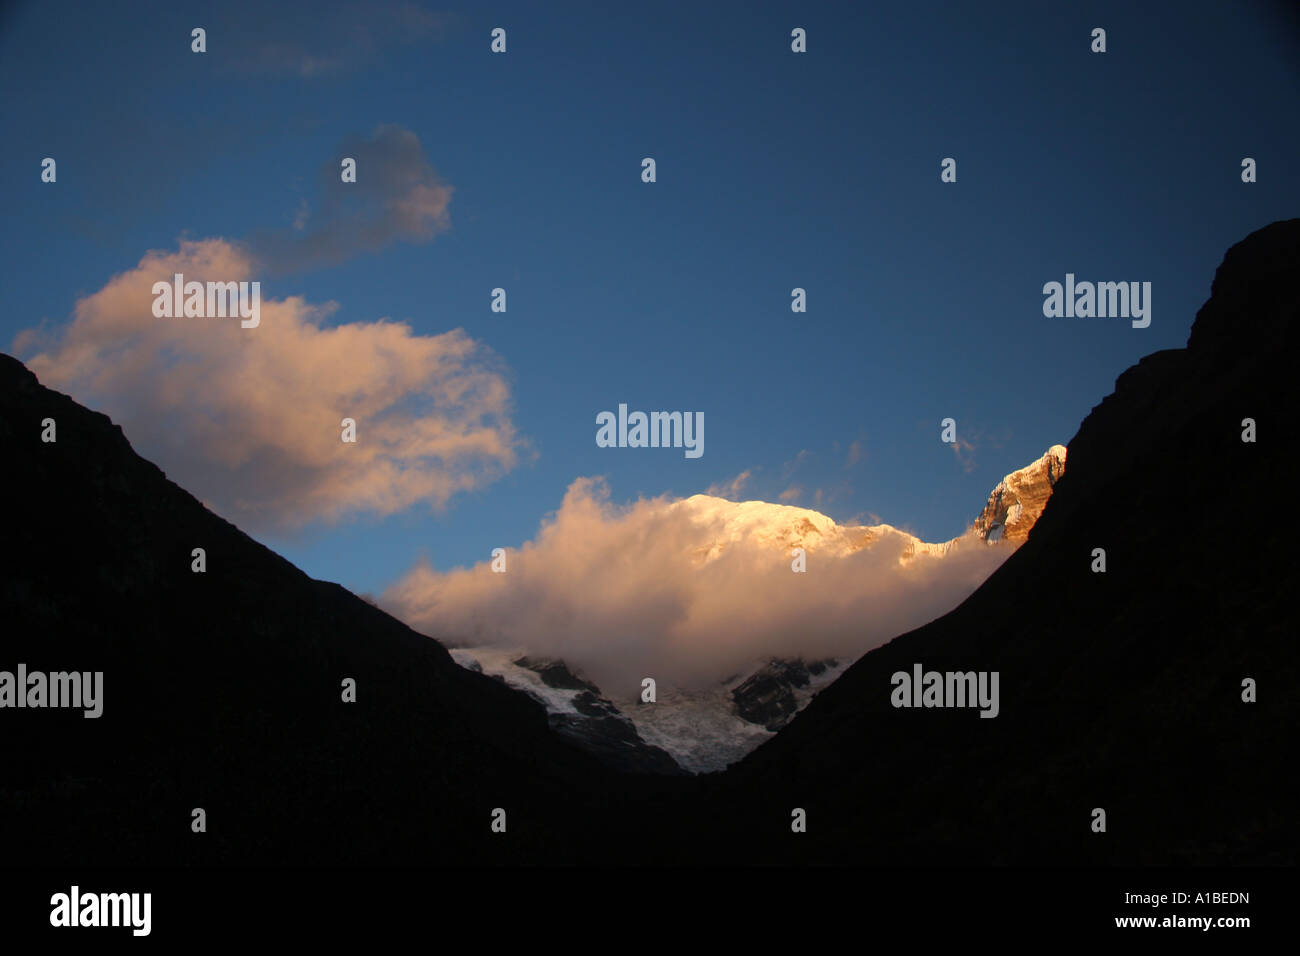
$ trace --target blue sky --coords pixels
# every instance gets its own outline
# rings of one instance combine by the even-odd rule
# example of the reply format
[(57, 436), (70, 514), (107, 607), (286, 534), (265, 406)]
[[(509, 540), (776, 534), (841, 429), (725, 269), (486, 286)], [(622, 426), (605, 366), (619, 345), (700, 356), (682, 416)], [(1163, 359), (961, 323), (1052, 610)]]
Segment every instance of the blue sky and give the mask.
[[(428, 162), (452, 189), (448, 227), (428, 241), (394, 241), (331, 264), (262, 277), (264, 296), (338, 302), (331, 323), (402, 319), (420, 336), (461, 328), (495, 352), (512, 389), (514, 424), (527, 447), (505, 476), (432, 506), (256, 535), (309, 572), (363, 591), (380, 591), (424, 555), (439, 569), (485, 560), (492, 548), (528, 540), (577, 476), (606, 475), (614, 501), (695, 494), (749, 470), (744, 496), (816, 507), (840, 521), (872, 515), (934, 541), (960, 534), (998, 478), (1069, 438), (1121, 371), (1149, 352), (1183, 345), (1223, 251), (1257, 227), (1300, 213), (1299, 60), (1273, 5), (1000, 4), (994, 12), (957, 4), (883, 10), (860, 4), (592, 5), (532, 3), (450, 8), (413, 21), (402, 7), (243, 4), (16, 4), (0, 18), (0, 112), (5, 130), (2, 341), (42, 322), (66, 323), (77, 300), (181, 237), (241, 239), (290, 226), (301, 203), (320, 205), (322, 168), (337, 164), (341, 144), (392, 123), (417, 135)], [(706, 454), (694, 461), (673, 450), (597, 448), (595, 415), (623, 401), (632, 408), (703, 411)], [(1069, 272), (1082, 279), (1151, 281), (1154, 321), (1142, 331), (1121, 320), (1044, 318), (1041, 287)], [(951, 416), (974, 449), (964, 462), (939, 441), (939, 420)], [(58, 159), (58, 184), (39, 182), (42, 157)], [(190, 53), (191, 27), (208, 29), (208, 53)], [(489, 53), (489, 31), (507, 28), (508, 53)], [(808, 54), (790, 53), (790, 29), (808, 30)], [(508, 313), (489, 311), (489, 291), (507, 288)], [(940, 183), (939, 161), (957, 159), (958, 183)], [(1258, 160), (1259, 182), (1239, 181), (1243, 156)], [(807, 289), (808, 313), (790, 312), (790, 289)], [(1107, 29), (1108, 52), (1089, 52), (1092, 27)], [(659, 181), (641, 183), (640, 160), (655, 157)]]

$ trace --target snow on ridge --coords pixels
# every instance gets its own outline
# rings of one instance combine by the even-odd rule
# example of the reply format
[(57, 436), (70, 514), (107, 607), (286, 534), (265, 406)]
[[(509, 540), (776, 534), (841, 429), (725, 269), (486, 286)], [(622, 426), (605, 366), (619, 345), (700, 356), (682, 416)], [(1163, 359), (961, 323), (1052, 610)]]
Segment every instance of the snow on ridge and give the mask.
[(1033, 462), (1006, 475), (993, 490), (993, 494), (1015, 488), (1040, 474), (1046, 467), (1051, 469), (1051, 473), (1057, 477), (1062, 473), (1067, 455), (1067, 447), (1055, 443), (1045, 453)]
[(1034, 462), (1005, 476), (994, 488), (990, 494), (984, 509), (976, 520), (972, 530), (990, 545), (1002, 542), (1018, 543), (1028, 535), (1028, 531), (1037, 521), (1059, 478), (1064, 474), (1067, 452), (1066, 446), (1055, 444)]
[[(744, 545), (788, 551), (795, 546), (834, 557), (846, 556), (889, 540), (901, 542), (899, 563), (906, 563), (918, 557), (942, 557), (967, 538), (980, 537), (973, 525), (959, 536), (944, 542), (927, 542), (886, 522), (874, 525), (841, 525), (824, 513), (802, 507), (753, 499), (738, 502), (707, 494), (698, 494), (663, 505), (668, 513), (686, 513), (696, 525), (714, 526), (714, 537), (694, 552), (694, 559), (701, 565), (718, 559), (729, 547)], [(1047, 472), (1052, 482), (1063, 472), (1067, 448), (1055, 443), (1037, 460), (1006, 475), (988, 497), (990, 504), (1000, 500), (999, 496), (1012, 496)], [(1023, 517), (1017, 502), (1010, 523), (1015, 524)], [(982, 539), (991, 544), (999, 542), (1003, 535), (987, 535)]]
[(507, 686), (524, 693), (543, 705), (549, 713), (562, 714), (579, 714), (573, 702), (581, 691), (548, 686), (536, 671), (520, 666), (514, 662), (526, 655), (522, 648), (503, 648), (487, 645), (480, 646), (451, 648), (449, 652), (456, 663), (465, 668), (478, 671), (486, 675), (503, 679)]
[(743, 543), (782, 549), (801, 547), (810, 552), (818, 551), (838, 557), (854, 553), (892, 537), (902, 539), (902, 561), (920, 554), (935, 555), (946, 553), (952, 542), (931, 544), (889, 524), (865, 525), (841, 525), (825, 514), (806, 508), (757, 500), (738, 502), (702, 494), (671, 502), (666, 508), (685, 512), (698, 524), (717, 524), (716, 536), (710, 544), (696, 553), (700, 564), (715, 560), (729, 547)]

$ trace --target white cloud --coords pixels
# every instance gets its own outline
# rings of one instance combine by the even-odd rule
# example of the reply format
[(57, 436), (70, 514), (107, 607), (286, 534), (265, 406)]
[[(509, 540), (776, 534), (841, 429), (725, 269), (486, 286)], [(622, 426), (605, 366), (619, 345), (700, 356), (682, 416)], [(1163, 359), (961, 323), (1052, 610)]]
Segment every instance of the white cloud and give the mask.
[[(418, 629), (451, 642), (522, 647), (535, 654), (558, 656), (583, 669), (610, 693), (635, 688), (646, 675), (677, 684), (718, 680), (763, 656), (854, 657), (949, 610), (974, 590), (1012, 551), (967, 537), (930, 554), (911, 537), (886, 526), (852, 529), (807, 509), (757, 502), (736, 503), (702, 495), (676, 501), (661, 497), (615, 506), (601, 480), (582, 478), (572, 483), (561, 506), (522, 547), (509, 551), (506, 573), (493, 573), (487, 561), (472, 568), (440, 572), (420, 563), (383, 595), (382, 604)], [(808, 548), (807, 573), (791, 571), (791, 547), (796, 543)]]

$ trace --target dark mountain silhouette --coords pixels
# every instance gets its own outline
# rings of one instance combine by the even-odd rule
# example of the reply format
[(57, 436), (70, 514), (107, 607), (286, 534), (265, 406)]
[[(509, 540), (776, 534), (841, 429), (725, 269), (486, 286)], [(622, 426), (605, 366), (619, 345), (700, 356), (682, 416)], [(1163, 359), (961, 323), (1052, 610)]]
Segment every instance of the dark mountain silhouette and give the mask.
[[(1092, 410), (1069, 445), (1069, 465), (1025, 544), (955, 611), (866, 655), (812, 702), (785, 730), (729, 771), (709, 801), (725, 808), (731, 858), (857, 862), (1224, 864), (1295, 862), (1300, 844), (1294, 797), (1300, 777), (1294, 749), (1300, 725), (1295, 615), (1289, 605), (1300, 584), (1294, 502), (1297, 330), (1300, 325), (1300, 219), (1264, 227), (1228, 251), (1185, 348), (1154, 353), (1121, 375), (1113, 393)], [(891, 676), (918, 663), (931, 671), (1000, 671), (1000, 716), (981, 720), (975, 710), (893, 708)], [(747, 833), (784, 827), (785, 837), (751, 853)], [(808, 833), (788, 833), (791, 807), (807, 809)], [(1258, 681), (1258, 703), (1242, 702), (1242, 680)], [(1092, 810), (1107, 811), (1107, 833), (1091, 832)], [(1105, 548), (1107, 572), (1091, 572), (1093, 548)], [(1258, 441), (1242, 442), (1244, 418), (1256, 420)]]
[[(691, 778), (615, 773), (550, 730), (542, 707), (495, 681), (457, 666), (444, 649), (338, 586), (313, 580), (209, 511), (133, 452), (118, 426), (42, 385), (17, 361), (0, 355), (0, 486), (6, 506), (0, 562), (0, 669), (104, 671), (104, 716), (88, 721), (78, 712), (0, 709), (0, 842), (7, 865), (162, 863), (835, 862), (1267, 863), (1296, 861), (1297, 652), (1289, 599), (1299, 586), (1290, 494), (1297, 320), (1300, 316), (1300, 219), (1262, 228), (1229, 251), (1185, 349), (1157, 352), (1126, 372), (1069, 443), (1069, 465), (1024, 545), (959, 609), (864, 656), (773, 739), (725, 774)], [(1000, 716), (981, 720), (976, 710), (891, 708), (891, 673), (920, 663), (928, 670), (999, 671)], [(808, 833), (790, 832), (794, 807), (808, 811)], [(1092, 808), (1107, 810), (1108, 832), (1090, 832)], [(191, 809), (207, 811), (208, 833), (191, 833)], [(1258, 703), (1241, 702), (1241, 680), (1258, 681)], [(508, 833), (489, 830), (495, 807), (507, 809)], [(206, 549), (207, 573), (191, 572), (191, 550)], [(341, 702), (341, 681), (357, 680), (357, 703)], [(57, 421), (57, 443), (41, 442), (42, 419)], [(1241, 442), (1244, 417), (1257, 421), (1258, 442)], [(1096, 547), (1106, 549), (1107, 573), (1089, 571)]]
[[(7, 862), (200, 863), (210, 861), (424, 861), (564, 860), (581, 851), (582, 831), (564, 824), (628, 786), (550, 731), (543, 708), (499, 683), (456, 665), (445, 650), (339, 586), (314, 580), (215, 515), (133, 452), (119, 426), (40, 384), (21, 363), (0, 355), (0, 444), (7, 450), (0, 483), (6, 505), (0, 579), (0, 669), (104, 671), (104, 711), (99, 719), (84, 719), (80, 711), (0, 709), (0, 839)], [(508, 838), (490, 831), (491, 812), (506, 808)], [(206, 810), (208, 833), (191, 833), (192, 809)], [(55, 419), (57, 442), (41, 442), (42, 420)], [(191, 551), (205, 548), (207, 572), (193, 573)], [(341, 701), (343, 679), (357, 681), (356, 703)]]

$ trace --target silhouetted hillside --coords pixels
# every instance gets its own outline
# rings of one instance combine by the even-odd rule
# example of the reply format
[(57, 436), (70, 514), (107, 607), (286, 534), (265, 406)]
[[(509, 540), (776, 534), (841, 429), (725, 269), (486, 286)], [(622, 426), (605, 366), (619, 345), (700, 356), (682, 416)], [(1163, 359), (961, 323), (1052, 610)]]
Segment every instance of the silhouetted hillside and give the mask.
[[(2, 548), (0, 671), (104, 671), (103, 716), (86, 720), (80, 711), (0, 710), (0, 838), (7, 863), (404, 860), (422, 862), (565, 859), (577, 852), (583, 835), (564, 824), (620, 791), (620, 780), (550, 732), (543, 708), (497, 682), (457, 666), (443, 648), (336, 585), (315, 581), (208, 510), (132, 451), (120, 428), (38, 383), (21, 363), (0, 355), (0, 442), (6, 453), (0, 483), (7, 504)], [(507, 809), (508, 837), (490, 833), (491, 810)], [(207, 811), (208, 833), (191, 833), (191, 810)], [(206, 574), (191, 571), (192, 549), (206, 549)], [(356, 703), (341, 701), (343, 678), (357, 681)], [(41, 442), (42, 420), (55, 419), (57, 442)]]
[[(711, 805), (733, 807), (732, 852), (748, 857), (748, 834), (767, 826), (786, 829), (783, 839), (765, 843), (754, 859), (821, 859), (847, 862), (1236, 863), (1295, 862), (1297, 854), (1295, 743), (1300, 726), (1294, 597), (1300, 582), (1294, 502), (1297, 330), (1300, 319), (1300, 220), (1288, 220), (1256, 232), (1228, 251), (1185, 349), (1157, 352), (1126, 371), (1069, 443), (1069, 466), (1025, 544), (955, 611), (866, 655), (809, 705), (790, 726), (725, 775)], [(936, 671), (1000, 671), (1000, 716), (981, 720), (976, 710), (894, 708), (890, 675), (918, 664)], [(808, 810), (808, 834), (788, 834), (791, 807)], [(1258, 681), (1258, 703), (1242, 703), (1242, 680)], [(1090, 832), (1093, 808), (1107, 811), (1107, 833)], [(1243, 418), (1257, 421), (1258, 442), (1242, 442)], [(1092, 573), (1093, 548), (1105, 548), (1106, 573)]]

